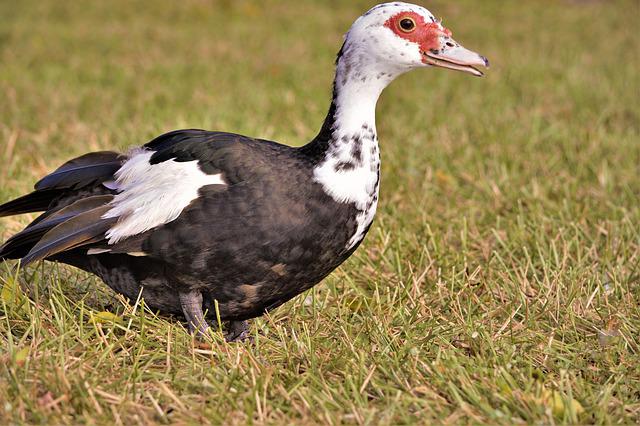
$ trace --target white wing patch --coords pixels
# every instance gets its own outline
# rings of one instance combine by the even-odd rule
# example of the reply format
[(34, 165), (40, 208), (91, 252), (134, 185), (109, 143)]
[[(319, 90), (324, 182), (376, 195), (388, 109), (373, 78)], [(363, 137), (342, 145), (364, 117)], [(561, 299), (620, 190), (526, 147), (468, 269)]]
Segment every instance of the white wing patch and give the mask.
[(205, 173), (199, 168), (197, 160), (186, 162), (178, 162), (171, 160), (152, 165), (149, 161), (154, 152), (140, 148), (132, 152), (130, 157), (116, 173), (114, 182), (108, 182), (119, 192), (111, 203), (112, 207), (102, 218), (110, 218), (117, 217), (121, 219), (105, 234), (109, 244), (114, 244), (121, 240), (175, 220), (186, 206), (198, 197), (198, 190), (205, 185), (226, 185), (221, 174), (210, 175)]

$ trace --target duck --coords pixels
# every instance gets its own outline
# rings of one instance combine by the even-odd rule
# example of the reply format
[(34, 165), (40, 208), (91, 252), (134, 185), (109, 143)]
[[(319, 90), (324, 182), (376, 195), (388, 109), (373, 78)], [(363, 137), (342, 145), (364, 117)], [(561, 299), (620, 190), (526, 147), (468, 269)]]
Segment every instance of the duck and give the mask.
[(298, 147), (227, 132), (190, 129), (171, 131), (125, 153), (110, 151), (91, 152), (66, 162), (36, 183), (33, 192), (0, 205), (0, 216), (40, 213), (26, 228), (9, 238), (0, 248), (0, 261), (19, 259), (21, 267), (43, 260), (63, 263), (94, 274), (115, 291), (134, 301), (141, 297), (153, 311), (185, 318), (190, 333), (207, 337), (212, 317), (225, 322), (227, 341), (244, 340), (250, 336), (249, 320), (263, 315), (319, 283), (354, 253), (372, 225), (379, 197), (380, 175), (380, 152), (375, 122), (376, 104), (383, 90), (398, 76), (418, 68), (443, 68), (481, 77), (489, 66), (487, 58), (458, 44), (450, 31), (426, 7), (395, 1), (374, 6), (353, 22), (337, 55), (330, 107), (319, 132), (311, 141)]

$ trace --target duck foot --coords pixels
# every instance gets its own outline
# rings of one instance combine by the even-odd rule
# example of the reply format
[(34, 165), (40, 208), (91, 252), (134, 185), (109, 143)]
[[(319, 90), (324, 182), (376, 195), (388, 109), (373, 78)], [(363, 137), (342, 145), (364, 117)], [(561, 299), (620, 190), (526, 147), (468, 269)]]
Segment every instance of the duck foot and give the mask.
[(229, 321), (227, 328), (227, 332), (225, 335), (225, 340), (228, 342), (243, 342), (251, 339), (250, 332), (250, 328), (247, 320), (242, 321)]
[(189, 332), (203, 338), (207, 336), (209, 326), (205, 320), (202, 308), (202, 300), (203, 302), (202, 294), (198, 291), (190, 291), (188, 292), (180, 292), (179, 297), (183, 313), (187, 321)]

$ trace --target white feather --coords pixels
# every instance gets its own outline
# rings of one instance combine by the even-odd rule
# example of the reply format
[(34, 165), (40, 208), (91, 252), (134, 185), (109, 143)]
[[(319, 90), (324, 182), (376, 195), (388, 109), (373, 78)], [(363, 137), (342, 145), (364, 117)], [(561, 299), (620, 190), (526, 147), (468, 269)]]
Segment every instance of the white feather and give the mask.
[(87, 251), (87, 255), (94, 255), (106, 253), (110, 253), (112, 251), (109, 249), (104, 249), (96, 248), (92, 248)]
[(221, 174), (208, 175), (199, 168), (197, 160), (186, 162), (178, 162), (171, 160), (151, 165), (149, 161), (154, 152), (142, 149), (131, 152), (130, 157), (115, 174), (115, 186), (118, 192), (111, 203), (112, 207), (102, 218), (110, 218), (118, 217), (119, 221), (105, 234), (109, 244), (114, 244), (121, 240), (175, 220), (185, 208), (197, 197), (200, 188), (207, 185), (226, 185)]

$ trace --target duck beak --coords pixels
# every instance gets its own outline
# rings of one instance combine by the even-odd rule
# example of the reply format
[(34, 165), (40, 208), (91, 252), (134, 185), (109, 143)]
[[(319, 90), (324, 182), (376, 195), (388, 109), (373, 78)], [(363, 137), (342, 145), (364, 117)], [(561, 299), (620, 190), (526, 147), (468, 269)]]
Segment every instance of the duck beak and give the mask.
[(482, 67), (489, 68), (489, 62), (487, 58), (477, 53), (467, 49), (462, 46), (449, 37), (445, 37), (441, 44), (443, 47), (439, 50), (432, 49), (427, 52), (423, 52), (423, 59), (426, 64), (430, 65), (469, 73), (475, 76), (481, 77), (485, 74), (476, 67)]

